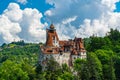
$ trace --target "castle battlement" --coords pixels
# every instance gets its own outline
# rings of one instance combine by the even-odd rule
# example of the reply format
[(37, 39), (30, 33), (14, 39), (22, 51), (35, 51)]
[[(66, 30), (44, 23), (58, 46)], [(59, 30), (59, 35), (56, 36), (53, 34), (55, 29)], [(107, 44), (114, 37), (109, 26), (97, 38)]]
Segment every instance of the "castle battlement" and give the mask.
[(76, 37), (72, 40), (73, 39), (67, 40), (59, 40), (59, 38), (57, 34), (56, 30), (53, 24), (51, 24), (49, 29), (46, 29), (46, 41), (45, 45), (40, 47), (41, 51), (41, 52), (39, 60), (41, 64), (41, 65), (45, 65), (46, 61), (50, 59), (52, 56), (60, 65), (64, 63), (65, 63), (69, 66), (72, 66), (75, 59), (79, 58), (83, 59), (86, 58), (86, 51), (84, 47), (84, 44), (82, 38), (78, 38)]

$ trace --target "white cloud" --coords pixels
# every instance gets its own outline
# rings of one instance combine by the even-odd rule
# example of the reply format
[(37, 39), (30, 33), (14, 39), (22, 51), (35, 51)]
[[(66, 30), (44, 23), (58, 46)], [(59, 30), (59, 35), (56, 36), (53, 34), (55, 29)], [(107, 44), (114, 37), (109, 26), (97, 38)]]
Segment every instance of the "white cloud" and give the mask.
[[(110, 29), (111, 28), (116, 28), (120, 30), (120, 25), (119, 27), (120, 19), (120, 13), (113, 11), (117, 8), (116, 7), (115, 3), (119, 1), (120, 1), (120, 0), (65, 0), (67, 1), (61, 0), (60, 1), (54, 0), (47, 0), (45, 1), (51, 5), (54, 5), (54, 8), (49, 9), (48, 11), (52, 13), (52, 15), (45, 15), (47, 16), (49, 20), (53, 21), (58, 29), (59, 29), (58, 32), (60, 36), (62, 31), (63, 34), (61, 34), (66, 36), (66, 33), (69, 33), (67, 37), (69, 37), (73, 38), (74, 36), (81, 37), (88, 37), (94, 34), (98, 36), (104, 36)], [(72, 20), (72, 17), (70, 16), (78, 16)]]
[(45, 15), (50, 16), (52, 16), (53, 15), (51, 11), (52, 10), (47, 10), (45, 13)]
[(72, 22), (76, 20), (77, 16), (73, 16), (75, 17), (72, 17), (62, 21), (63, 24), (67, 24)]
[(16, 1), (22, 4), (26, 4), (27, 2), (27, 0), (18, 0)]
[(22, 17), (22, 11), (19, 6), (18, 4), (14, 3), (10, 3), (8, 7), (4, 12), (4, 15), (8, 17), (10, 21), (15, 22), (21, 21), (20, 20)]
[(80, 25), (80, 27), (77, 31), (77, 37), (83, 37), (81, 38), (86, 37), (88, 37), (94, 34), (95, 35), (100, 36), (104, 36), (106, 33), (107, 32), (109, 31), (108, 25), (100, 20), (92, 20), (92, 21), (89, 19), (85, 19), (83, 25)]
[(99, 18), (99, 17), (102, 13), (104, 9), (104, 7), (100, 1), (101, 0), (93, 0), (95, 1), (91, 0), (65, 0), (67, 1), (63, 0), (58, 0), (60, 1), (56, 0), (46, 0), (46, 2), (52, 5), (54, 5), (54, 7), (48, 10), (48, 11), (52, 13), (52, 15), (46, 15), (50, 20), (56, 22), (54, 23), (58, 23), (64, 20), (65, 19), (67, 19), (71, 17), (72, 16), (77, 16), (77, 21), (76, 19), (75, 24), (77, 24), (77, 26), (82, 23), (85, 18), (91, 18), (89, 19)]
[(1, 16), (0, 17), (0, 33), (1, 39), (2, 37), (5, 42), (10, 42), (14, 40), (14, 39), (19, 40), (21, 39), (17, 36), (17, 32), (18, 34), (21, 30), (21, 29), (18, 23), (14, 23), (9, 20), (8, 17), (7, 17), (3, 15)]
[(4, 12), (1, 16), (0, 14), (0, 35), (1, 37), (0, 42), (10, 42), (14, 40), (19, 41), (17, 40), (21, 40), (21, 39), (26, 41), (29, 42), (44, 42), (45, 40), (45, 35), (46, 31), (45, 33), (44, 27), (47, 26), (47, 23), (44, 23), (44, 24), (40, 22), (42, 17), (43, 17), (41, 13), (36, 9), (28, 8), (23, 9), (25, 10), (21, 10), (18, 4), (14, 3), (10, 3), (8, 6), (8, 7)]
[(41, 17), (42, 19), (42, 14), (40, 13), (39, 12), (37, 9), (33, 9), (27, 8), (23, 11), (23, 16), (21, 22), (20, 23), (22, 30), (21, 34), (20, 32), (20, 37), (27, 41), (34, 42), (39, 41), (43, 41), (41, 42), (45, 41), (45, 30), (43, 29), (45, 25), (46, 27), (46, 24), (42, 24), (40, 21)]
[(76, 34), (75, 33), (76, 29), (74, 25), (73, 27), (71, 24), (74, 20), (76, 20), (77, 17), (75, 16), (70, 18), (69, 18), (65, 20), (64, 20), (60, 23), (55, 24), (56, 30), (58, 34), (60, 39), (63, 40), (71, 39), (72, 36), (73, 38)]
[(120, 0), (102, 0), (101, 3), (109, 10), (114, 11), (112, 10), (116, 9), (115, 3), (119, 1)]
[[(115, 3), (119, 1), (120, 1), (120, 0), (65, 0), (47, 0), (45, 1), (51, 5), (54, 5), (54, 7), (48, 10), (44, 13), (49, 21), (51, 21), (54, 23), (60, 38), (61, 39), (65, 39), (74, 38), (75, 36), (80, 37), (88, 37), (94, 34), (99, 36), (103, 36), (108, 32), (110, 28), (116, 28), (120, 30), (120, 25), (119, 27), (120, 19), (120, 13), (116, 12), (113, 12), (116, 7), (115, 8)], [(41, 22), (41, 18), (43, 18), (43, 15), (37, 9), (27, 8), (23, 9), (25, 10), (21, 10), (18, 4), (14, 3), (10, 3), (8, 7), (4, 12), (4, 13), (0, 15), (0, 38), (1, 36), (0, 42), (10, 42), (14, 40), (18, 40), (22, 39), (29, 42), (36, 42), (45, 41), (46, 33), (44, 29), (45, 26), (48, 26), (47, 23), (43, 23)]]

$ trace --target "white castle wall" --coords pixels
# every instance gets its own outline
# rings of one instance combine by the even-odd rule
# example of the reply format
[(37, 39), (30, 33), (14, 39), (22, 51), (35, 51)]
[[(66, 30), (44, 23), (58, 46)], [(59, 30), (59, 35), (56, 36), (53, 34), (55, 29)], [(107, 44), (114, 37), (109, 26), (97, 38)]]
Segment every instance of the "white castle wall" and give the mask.
[(78, 55), (74, 55), (70, 56), (72, 57), (72, 63), (74, 63), (74, 61), (78, 58), (85, 59), (86, 57), (86, 52), (80, 52), (80, 54)]
[(65, 63), (68, 65), (70, 57), (70, 53), (63, 53), (65, 54), (60, 55), (62, 54), (41, 54), (39, 58), (39, 61), (43, 66), (42, 62), (46, 60), (48, 60), (53, 57), (57, 62), (61, 65)]
[(85, 59), (86, 57), (86, 52), (81, 52), (81, 59)]
[(70, 56), (72, 59), (72, 63), (74, 63), (74, 61), (78, 58), (85, 59), (86, 57), (86, 52), (80, 52), (80, 55), (71, 55), (70, 52), (65, 52), (62, 54), (43, 54), (41, 53), (39, 60), (42, 66), (45, 66), (45, 64), (41, 63), (46, 60), (46, 61), (53, 57), (55, 60), (56, 61), (61, 65), (65, 63), (68, 65), (69, 65)]

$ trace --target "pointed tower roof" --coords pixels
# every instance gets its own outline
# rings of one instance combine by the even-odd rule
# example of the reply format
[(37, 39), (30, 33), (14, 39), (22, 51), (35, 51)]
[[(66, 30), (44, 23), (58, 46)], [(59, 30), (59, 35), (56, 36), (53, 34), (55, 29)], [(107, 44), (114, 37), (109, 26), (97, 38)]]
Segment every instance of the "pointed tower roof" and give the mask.
[(51, 24), (50, 27), (50, 29), (54, 29), (55, 28), (53, 24)]

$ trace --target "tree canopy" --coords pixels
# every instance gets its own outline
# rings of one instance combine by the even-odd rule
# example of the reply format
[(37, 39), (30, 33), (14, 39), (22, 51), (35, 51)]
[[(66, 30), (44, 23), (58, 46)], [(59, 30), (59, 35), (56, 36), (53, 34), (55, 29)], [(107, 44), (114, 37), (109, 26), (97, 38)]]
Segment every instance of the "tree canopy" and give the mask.
[(4, 44), (0, 46), (0, 80), (120, 80), (120, 32), (116, 29), (111, 29), (110, 32), (108, 32), (106, 36), (102, 37), (94, 36), (88, 37), (90, 38), (85, 38), (84, 41), (85, 47), (87, 51), (87, 58), (85, 59), (79, 59), (81, 58), (76, 59), (74, 63), (72, 68), (70, 67), (66, 64), (61, 65), (61, 66), (53, 59), (52, 59), (47, 62), (47, 66), (45, 70), (43, 70), (41, 65), (39, 64), (38, 59), (39, 54), (41, 54), (40, 51), (39, 46), (44, 44), (40, 43), (38, 44), (32, 43), (25, 43), (24, 41), (12, 42), (8, 44), (4, 43)]

